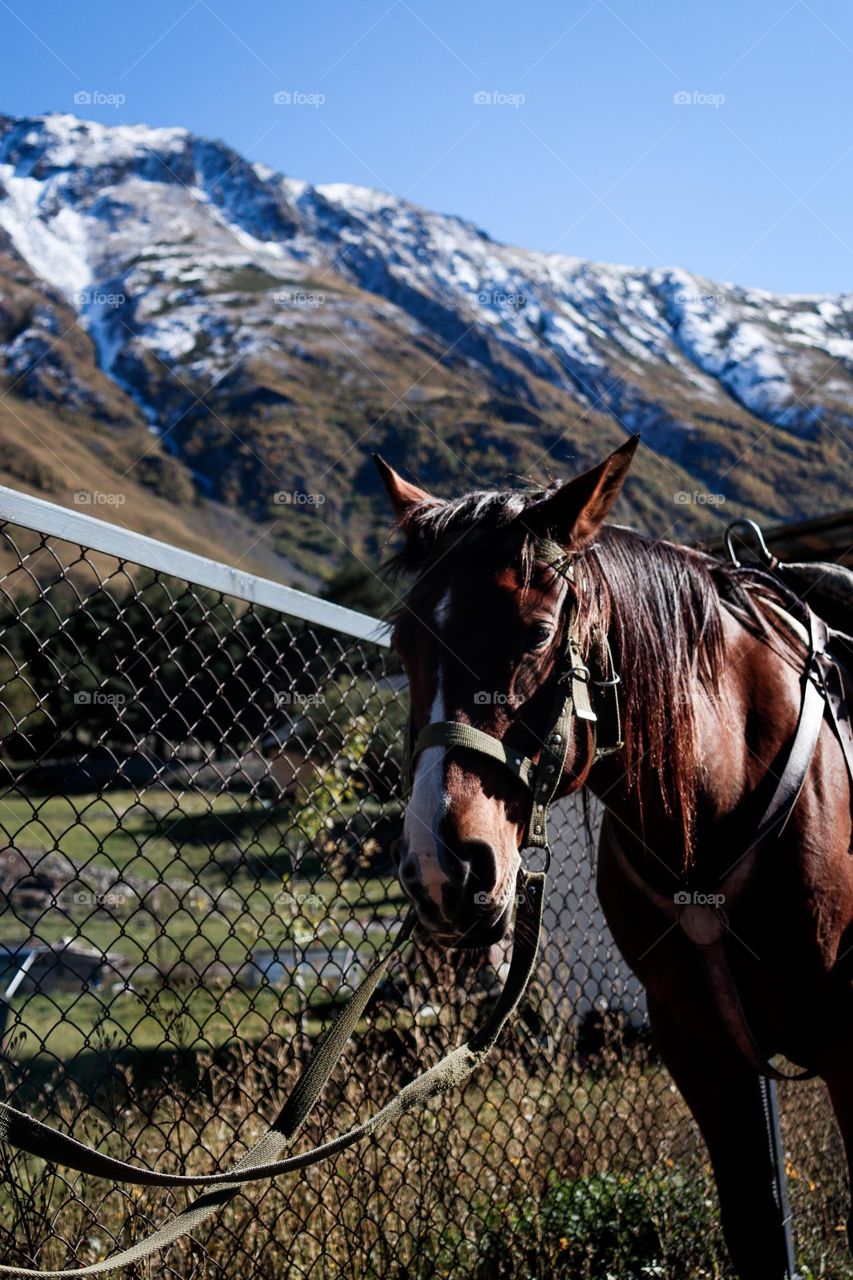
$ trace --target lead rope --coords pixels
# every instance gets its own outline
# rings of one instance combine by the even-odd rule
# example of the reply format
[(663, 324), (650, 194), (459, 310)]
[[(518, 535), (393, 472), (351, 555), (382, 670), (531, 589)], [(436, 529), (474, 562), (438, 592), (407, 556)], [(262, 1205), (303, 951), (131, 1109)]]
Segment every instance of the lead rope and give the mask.
[(0, 1275), (24, 1276), (39, 1280), (63, 1280), (110, 1271), (139, 1262), (192, 1231), (231, 1200), (245, 1184), (317, 1164), (381, 1130), (413, 1108), (461, 1084), (483, 1062), (528, 988), (538, 952), (545, 892), (545, 873), (520, 869), (517, 882), (516, 939), (507, 980), (496, 1005), (480, 1029), (464, 1043), (406, 1085), (380, 1111), (333, 1140), (287, 1158), (278, 1158), (293, 1140), (317, 1102), (352, 1033), (394, 955), (411, 935), (415, 915), (409, 911), (388, 954), (373, 965), (312, 1056), (272, 1125), (250, 1151), (228, 1170), (205, 1175), (155, 1173), (109, 1157), (5, 1104), (0, 1104), (0, 1137), (22, 1150), (75, 1170), (133, 1185), (162, 1186), (190, 1185), (214, 1187), (144, 1239), (129, 1248), (88, 1267), (47, 1271), (0, 1264)]

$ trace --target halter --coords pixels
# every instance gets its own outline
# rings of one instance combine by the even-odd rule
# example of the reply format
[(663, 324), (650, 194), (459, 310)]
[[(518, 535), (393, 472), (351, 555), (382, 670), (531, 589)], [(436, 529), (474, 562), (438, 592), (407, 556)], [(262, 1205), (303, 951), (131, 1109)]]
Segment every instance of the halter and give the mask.
[[(615, 673), (609, 643), (605, 640), (607, 670), (602, 680), (594, 680), (583, 658), (580, 639), (579, 611), (574, 609), (567, 628), (557, 681), (557, 689), (538, 761), (522, 755), (491, 734), (459, 721), (432, 722), (425, 726), (415, 740), (410, 718), (408, 732), (407, 773), (409, 781), (413, 778), (415, 761), (424, 750), (438, 746), (465, 748), (504, 765), (529, 792), (530, 806), (522, 838), (522, 847), (543, 848), (550, 858), (547, 824), (548, 814), (564, 773), (569, 749), (573, 716), (592, 725), (595, 744), (593, 761), (622, 747), (617, 687), (620, 679)], [(535, 556), (552, 568), (570, 584), (575, 582), (574, 563), (564, 547), (546, 538), (536, 543)], [(614, 741), (606, 747), (598, 741), (598, 717), (590, 699), (590, 685), (608, 690), (611, 696), (610, 717), (614, 730)]]

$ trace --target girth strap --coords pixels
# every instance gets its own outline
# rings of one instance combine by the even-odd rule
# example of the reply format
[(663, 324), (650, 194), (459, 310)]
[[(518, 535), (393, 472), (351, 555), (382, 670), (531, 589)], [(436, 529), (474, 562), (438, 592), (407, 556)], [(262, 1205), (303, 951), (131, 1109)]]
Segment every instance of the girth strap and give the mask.
[(26, 1276), (36, 1280), (71, 1280), (75, 1277), (106, 1272), (138, 1262), (195, 1229), (236, 1195), (246, 1183), (307, 1167), (335, 1155), (397, 1120), (407, 1111), (460, 1084), (482, 1063), (522, 998), (530, 980), (538, 951), (545, 892), (545, 874), (519, 871), (516, 938), (507, 981), (489, 1017), (470, 1039), (406, 1085), (391, 1101), (364, 1122), (324, 1144), (284, 1159), (280, 1158), (312, 1110), (391, 959), (412, 932), (414, 913), (407, 915), (389, 953), (374, 964), (315, 1051), (274, 1122), (257, 1144), (229, 1169), (209, 1175), (161, 1174), (112, 1159), (4, 1104), (0, 1104), (1, 1137), (18, 1148), (79, 1171), (127, 1183), (154, 1186), (194, 1185), (214, 1187), (146, 1238), (127, 1249), (88, 1267), (51, 1271), (0, 1265), (0, 1275)]
[(701, 923), (696, 919), (690, 922), (685, 908), (680, 919), (682, 931), (694, 943), (705, 974), (707, 987), (711, 995), (721, 1021), (742, 1056), (758, 1074), (779, 1081), (801, 1081), (813, 1078), (817, 1072), (807, 1069), (787, 1073), (774, 1066), (760, 1049), (747, 1018), (725, 949), (724, 937), (727, 927), (724, 917), (708, 926), (715, 909), (709, 907), (693, 907), (693, 911), (707, 913)]

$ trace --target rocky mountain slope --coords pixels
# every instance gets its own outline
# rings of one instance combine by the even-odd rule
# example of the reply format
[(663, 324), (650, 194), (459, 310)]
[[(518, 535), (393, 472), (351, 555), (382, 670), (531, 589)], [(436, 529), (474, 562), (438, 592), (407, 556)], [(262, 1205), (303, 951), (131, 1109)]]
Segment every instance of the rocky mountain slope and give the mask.
[(368, 456), (373, 449), (446, 492), (525, 475), (541, 481), (584, 465), (636, 429), (647, 443), (622, 514), (659, 532), (696, 533), (744, 511), (774, 521), (817, 514), (849, 501), (853, 412), (853, 295), (790, 297), (714, 283), (680, 270), (614, 267), (503, 246), (463, 219), (432, 213), (379, 191), (337, 184), (315, 187), (250, 163), (224, 145), (177, 129), (101, 125), (57, 115), (21, 120), (0, 116), (0, 305), (2, 478), (63, 502), (85, 486), (128, 494), (121, 518), (190, 544), (201, 537), (227, 559), (242, 554), (253, 530), (268, 571), (325, 573), (348, 553), (375, 554), (386, 512)]

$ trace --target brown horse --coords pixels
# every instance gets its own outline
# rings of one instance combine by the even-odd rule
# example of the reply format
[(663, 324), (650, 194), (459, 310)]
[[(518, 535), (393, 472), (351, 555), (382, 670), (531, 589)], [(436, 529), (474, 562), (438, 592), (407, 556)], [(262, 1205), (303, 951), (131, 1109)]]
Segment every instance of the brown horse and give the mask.
[[(398, 564), (416, 575), (397, 620), (393, 639), (410, 677), (413, 733), (434, 722), (469, 724), (536, 762), (549, 722), (571, 619), (587, 666), (604, 672), (608, 645), (621, 676), (622, 750), (598, 759), (590, 721), (574, 718), (558, 798), (587, 785), (608, 809), (599, 849), (598, 892), (616, 942), (646, 988), (653, 1038), (702, 1131), (715, 1171), (727, 1244), (741, 1280), (780, 1280), (786, 1273), (786, 1252), (774, 1190), (759, 1078), (719, 1011), (697, 948), (660, 905), (682, 901), (690, 886), (719, 884), (753, 843), (756, 821), (795, 732), (803, 694), (804, 644), (769, 583), (692, 550), (604, 523), (625, 479), (637, 443), (632, 439), (592, 470), (545, 491), (477, 492), (453, 501), (437, 500), (376, 459), (406, 542)], [(726, 910), (728, 971), (762, 1055), (781, 1054), (824, 1078), (853, 1165), (853, 859), (851, 855), (851, 790), (840, 741), (826, 717), (803, 786), (786, 823), (747, 860)], [(505, 935), (530, 800), (522, 783), (502, 763), (464, 745), (436, 744), (416, 755), (403, 833), (395, 854), (401, 883), (433, 937), (448, 946), (487, 946)], [(563, 548), (574, 572), (562, 574), (539, 552), (545, 538)]]

